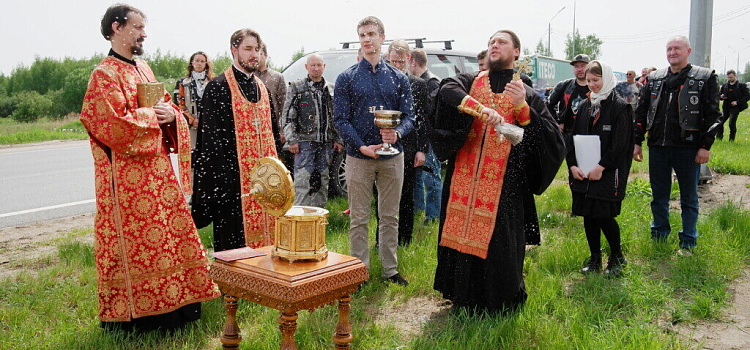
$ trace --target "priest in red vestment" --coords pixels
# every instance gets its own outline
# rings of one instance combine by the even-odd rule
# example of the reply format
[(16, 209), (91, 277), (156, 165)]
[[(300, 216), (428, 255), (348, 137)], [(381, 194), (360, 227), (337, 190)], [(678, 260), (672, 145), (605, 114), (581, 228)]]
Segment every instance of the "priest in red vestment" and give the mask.
[[(190, 149), (188, 127), (184, 118), (175, 118), (179, 113), (165, 89), (163, 101), (152, 107), (138, 107), (137, 83), (156, 82), (153, 73), (143, 60), (134, 60), (134, 55), (142, 55), (142, 43), (145, 38), (145, 16), (139, 9), (120, 4), (109, 8), (102, 19), (101, 26), (102, 35), (111, 42), (111, 51), (92, 72), (82, 107), (81, 120), (90, 136), (95, 168), (97, 206), (94, 249), (98, 278), (99, 316), (104, 328), (131, 330), (170, 329), (200, 318), (200, 302), (220, 297), (219, 290), (208, 276), (209, 262), (185, 201), (190, 188), (189, 179)], [(177, 181), (168, 153), (178, 153), (182, 183)]]
[[(527, 297), (523, 276), (523, 263), (525, 252), (525, 227), (528, 208), (523, 198), (531, 192), (541, 194), (553, 179), (566, 153), (562, 136), (545, 105), (532, 88), (513, 78), (514, 64), (520, 52), (520, 41), (513, 31), (504, 30), (496, 32), (489, 40), (488, 55), (489, 71), (461, 74), (447, 79), (441, 84), (432, 142), (439, 157), (449, 161), (443, 191), (437, 266), (434, 287), (456, 306), (479, 310), (494, 311), (512, 310), (523, 304)], [(499, 138), (495, 125), (502, 123), (512, 123), (524, 129), (523, 141), (513, 146), (508, 138)]]
[(215, 251), (219, 251), (247, 246), (255, 248), (272, 244), (272, 235), (276, 219), (265, 212), (254, 198), (247, 195), (251, 191), (250, 174), (258, 159), (267, 156), (277, 157), (276, 148), (272, 130), (271, 106), (267, 88), (257, 76), (260, 49), (263, 43), (258, 33), (250, 29), (240, 29), (230, 37), (230, 47), (233, 57), (233, 64), (223, 73), (207, 84), (203, 98), (203, 116), (200, 121), (194, 157), (195, 161), (194, 193), (192, 199), (192, 212), (196, 225), (200, 228), (213, 224)]

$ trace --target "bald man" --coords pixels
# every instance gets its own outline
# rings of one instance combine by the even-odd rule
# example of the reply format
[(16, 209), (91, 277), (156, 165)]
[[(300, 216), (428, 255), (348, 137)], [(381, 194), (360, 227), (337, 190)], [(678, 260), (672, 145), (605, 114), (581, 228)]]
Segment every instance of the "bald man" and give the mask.
[(652, 240), (665, 242), (670, 233), (669, 208), (673, 169), (679, 184), (682, 224), (682, 229), (679, 233), (679, 255), (690, 256), (697, 244), (698, 233), (696, 224), (698, 219), (699, 207), (697, 188), (701, 164), (707, 164), (720, 116), (717, 77), (713, 70), (688, 63), (691, 50), (689, 39), (683, 36), (677, 36), (669, 40), (666, 46), (666, 54), (669, 66), (650, 73), (647, 84), (643, 87), (635, 114), (636, 130), (635, 135), (634, 160), (641, 161), (643, 157), (641, 144), (648, 134), (649, 162), (649, 172), (652, 194), (651, 208), (653, 217), (651, 228)]
[(283, 130), (284, 136), (289, 145), (289, 150), (294, 156), (294, 170), (295, 198), (294, 205), (319, 207), (324, 208), (327, 200), (329, 177), (329, 166), (331, 162), (333, 151), (341, 152), (343, 148), (342, 142), (333, 125), (332, 84), (326, 81), (323, 75), (326, 66), (323, 57), (317, 54), (310, 54), (307, 59), (305, 67), (308, 72), (307, 77), (290, 83), (286, 97), (282, 115)]

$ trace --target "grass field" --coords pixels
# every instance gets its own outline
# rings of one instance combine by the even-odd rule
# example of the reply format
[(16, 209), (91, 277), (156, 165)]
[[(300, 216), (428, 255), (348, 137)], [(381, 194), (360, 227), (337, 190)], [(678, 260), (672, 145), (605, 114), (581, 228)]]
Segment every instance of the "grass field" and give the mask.
[[(543, 245), (529, 250), (525, 264), (526, 284), (530, 299), (519, 312), (506, 316), (469, 315), (463, 312), (443, 312), (426, 319), (417, 335), (403, 332), (395, 323), (382, 318), (383, 310), (397, 310), (408, 317), (419, 318), (407, 306), (412, 299), (440, 300), (433, 288), (437, 226), (422, 226), (418, 216), (414, 242), (406, 248), (399, 248), (399, 271), (412, 282), (408, 287), (382, 284), (376, 248), (372, 249), (371, 282), (353, 296), (352, 315), (355, 349), (690, 349), (698, 347), (672, 331), (675, 324), (717, 319), (731, 296), (728, 287), (748, 266), (750, 254), (750, 213), (731, 202), (701, 215), (698, 226), (700, 232), (699, 245), (692, 257), (678, 257), (675, 253), (680, 222), (678, 213), (671, 213), (672, 233), (667, 243), (652, 243), (649, 233), (650, 212), (649, 207), (650, 193), (647, 180), (634, 176), (620, 218), (624, 253), (629, 262), (623, 277), (611, 280), (599, 275), (584, 276), (577, 272), (588, 253), (581, 218), (569, 216), (570, 192), (563, 181), (557, 181), (537, 202), (543, 234)], [(223, 304), (219, 299), (205, 303), (201, 320), (174, 334), (153, 333), (141, 335), (104, 332), (99, 328), (93, 248), (89, 245), (70, 241), (59, 244), (57, 255), (27, 262), (33, 268), (14, 277), (0, 281), (0, 349), (220, 349), (218, 339), (224, 320)], [(278, 349), (280, 339), (276, 321), (278, 312), (241, 301), (238, 313), (243, 338), (242, 349)], [(337, 309), (328, 307), (311, 312), (300, 312), (296, 340), (300, 349), (331, 349)], [(741, 174), (750, 174), (750, 162), (743, 152), (749, 146), (747, 112), (740, 121), (741, 133), (736, 143), (718, 141), (712, 152), (711, 167)], [(330, 250), (346, 254), (348, 218), (340, 213), (348, 206), (343, 198), (329, 200), (328, 208), (331, 212), (327, 241)], [(200, 232), (206, 246), (211, 246), (210, 228)], [(646, 166), (642, 164), (635, 166), (635, 173), (646, 173)]]
[(55, 121), (48, 118), (43, 118), (36, 122), (32, 123), (19, 123), (10, 118), (0, 118), (0, 145), (5, 145), (29, 143), (57, 140), (72, 140), (87, 139), (88, 135), (79, 120), (77, 115), (71, 115)]

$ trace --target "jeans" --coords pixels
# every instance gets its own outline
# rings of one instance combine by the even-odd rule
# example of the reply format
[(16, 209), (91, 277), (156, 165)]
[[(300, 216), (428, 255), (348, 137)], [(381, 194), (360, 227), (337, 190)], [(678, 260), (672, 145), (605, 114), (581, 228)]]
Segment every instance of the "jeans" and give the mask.
[(697, 187), (699, 181), (700, 165), (695, 163), (696, 149), (692, 148), (649, 146), (649, 173), (653, 198), (651, 205), (653, 220), (651, 227), (652, 238), (658, 240), (666, 239), (670, 232), (669, 213), (669, 197), (671, 192), (672, 170), (676, 173), (679, 186), (682, 222), (682, 229), (679, 233), (680, 248), (694, 248), (697, 244), (698, 232), (696, 227), (699, 210)]
[(329, 166), (332, 160), (333, 147), (332, 142), (315, 142), (299, 141), (299, 151), (294, 158), (294, 169), (295, 173), (294, 180), (295, 193), (294, 206), (311, 206), (325, 208), (328, 194), (329, 174)]
[(431, 220), (439, 218), (442, 192), (441, 166), (431, 146), (425, 156), (426, 158), (424, 166), (416, 169), (414, 196), (415, 210), (420, 210), (425, 211), (425, 220)]

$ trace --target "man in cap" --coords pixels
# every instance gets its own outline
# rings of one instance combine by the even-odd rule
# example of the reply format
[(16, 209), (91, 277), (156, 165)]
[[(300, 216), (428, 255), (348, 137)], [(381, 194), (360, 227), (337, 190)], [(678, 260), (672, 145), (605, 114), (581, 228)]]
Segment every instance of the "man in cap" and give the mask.
[(578, 107), (587, 97), (589, 90), (585, 76), (585, 70), (587, 65), (591, 60), (589, 56), (585, 54), (577, 54), (569, 64), (573, 67), (574, 77), (560, 82), (555, 87), (548, 99), (547, 106), (551, 113), (556, 116), (561, 130), (564, 130), (566, 121), (562, 119), (565, 114), (566, 109), (571, 108), (572, 110), (571, 116), (575, 117), (578, 111)]

